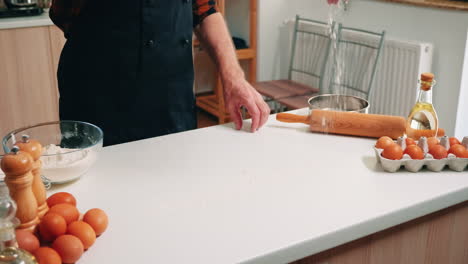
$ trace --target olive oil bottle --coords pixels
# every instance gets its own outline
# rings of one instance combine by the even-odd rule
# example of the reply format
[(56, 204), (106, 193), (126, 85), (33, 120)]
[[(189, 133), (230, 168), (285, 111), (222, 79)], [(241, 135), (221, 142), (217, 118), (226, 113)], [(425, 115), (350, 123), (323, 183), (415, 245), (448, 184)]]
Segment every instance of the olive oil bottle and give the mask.
[(15, 226), (19, 223), (15, 217), (16, 211), (16, 205), (9, 195), (9, 191), (5, 183), (1, 182), (0, 185), (0, 264), (38, 264), (38, 263), (34, 256), (22, 249), (18, 248), (15, 232)]
[(420, 84), (420, 89), (416, 104), (415, 104), (410, 113), (407, 120), (407, 124), (406, 131), (407, 137), (417, 140), (422, 136), (429, 137), (437, 137), (438, 125), (438, 119), (437, 114), (434, 107), (432, 103), (432, 89), (435, 84), (434, 75), (431, 73), (423, 73), (419, 82)]

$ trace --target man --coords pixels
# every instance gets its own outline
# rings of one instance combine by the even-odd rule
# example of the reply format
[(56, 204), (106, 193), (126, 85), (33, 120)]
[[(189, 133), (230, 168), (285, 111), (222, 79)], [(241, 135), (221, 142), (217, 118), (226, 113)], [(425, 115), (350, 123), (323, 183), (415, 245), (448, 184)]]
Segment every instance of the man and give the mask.
[(238, 62), (232, 42), (223, 18), (218, 12), (214, 0), (53, 0), (49, 15), (54, 23), (63, 30), (67, 40), (59, 61), (58, 78), (60, 97), (60, 118), (65, 119), (91, 122), (101, 127), (105, 133), (104, 144), (110, 145), (183, 131), (196, 128), (195, 98), (193, 91), (192, 33), (194, 29), (201, 42), (205, 44), (219, 69), (224, 89), (226, 107), (238, 130), (242, 127), (240, 106), (245, 106), (252, 117), (251, 131), (255, 132), (267, 121), (270, 110), (262, 98), (245, 79), (244, 74)]

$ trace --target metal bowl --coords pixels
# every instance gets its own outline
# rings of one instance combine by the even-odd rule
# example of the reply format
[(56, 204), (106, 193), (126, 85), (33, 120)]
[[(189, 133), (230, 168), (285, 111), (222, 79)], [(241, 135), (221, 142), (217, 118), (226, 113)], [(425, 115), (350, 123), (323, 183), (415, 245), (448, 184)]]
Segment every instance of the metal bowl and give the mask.
[(326, 94), (324, 95), (320, 95), (312, 97), (308, 100), (309, 108), (312, 110), (316, 109), (325, 110), (338, 111), (347, 112), (368, 113), (369, 106), (369, 102), (362, 98), (355, 96), (344, 95), (334, 94)]

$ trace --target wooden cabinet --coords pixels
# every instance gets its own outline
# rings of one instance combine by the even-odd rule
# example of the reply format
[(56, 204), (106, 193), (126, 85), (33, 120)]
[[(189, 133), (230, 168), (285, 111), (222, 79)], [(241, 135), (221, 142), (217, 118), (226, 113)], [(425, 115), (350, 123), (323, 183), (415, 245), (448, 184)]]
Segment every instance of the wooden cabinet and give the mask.
[(339, 264), (343, 263), (382, 264), (437, 264), (441, 263), (448, 264), (464, 264), (468, 263), (468, 225), (466, 224), (468, 220), (468, 202), (464, 202), (459, 204), (388, 229), (325, 251), (291, 263), (292, 264)]
[(0, 138), (11, 130), (41, 122), (58, 120), (58, 96), (56, 72), (59, 55), (64, 42), (63, 34), (54, 26), (36, 27), (8, 29), (0, 30), (0, 78), (1, 82), (0, 89)]

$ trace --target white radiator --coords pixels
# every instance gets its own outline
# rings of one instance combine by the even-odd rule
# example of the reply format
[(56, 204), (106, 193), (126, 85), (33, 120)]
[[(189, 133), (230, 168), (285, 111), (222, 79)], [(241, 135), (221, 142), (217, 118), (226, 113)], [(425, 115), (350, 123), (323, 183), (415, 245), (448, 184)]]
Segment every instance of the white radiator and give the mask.
[(370, 113), (407, 116), (415, 102), (418, 92), (418, 80), (422, 72), (431, 72), (433, 49), (433, 44), (406, 41), (390, 39), (386, 39), (377, 70), (369, 100), (370, 104)]
[[(418, 91), (418, 80), (422, 72), (430, 72), (432, 67), (433, 45), (429, 43), (424, 43), (411, 41), (391, 39), (386, 37), (369, 98), (370, 106), (369, 113), (393, 115), (407, 116), (415, 102)], [(353, 40), (356, 40), (376, 46), (378, 41), (375, 37), (352, 32), (346, 32), (346, 37)], [(330, 59), (327, 64), (327, 68), (324, 80), (325, 87), (328, 87), (330, 68), (332, 64)], [(326, 26), (314, 24), (315, 26), (308, 29), (321, 33), (326, 32)], [(285, 22), (290, 30), (292, 39), (292, 33), (294, 29), (294, 20), (287, 20)], [(298, 58), (302, 55), (297, 54)], [(348, 93), (358, 95), (351, 92)], [(369, 80), (370, 74), (367, 77)], [(309, 84), (314, 86), (314, 83)]]

